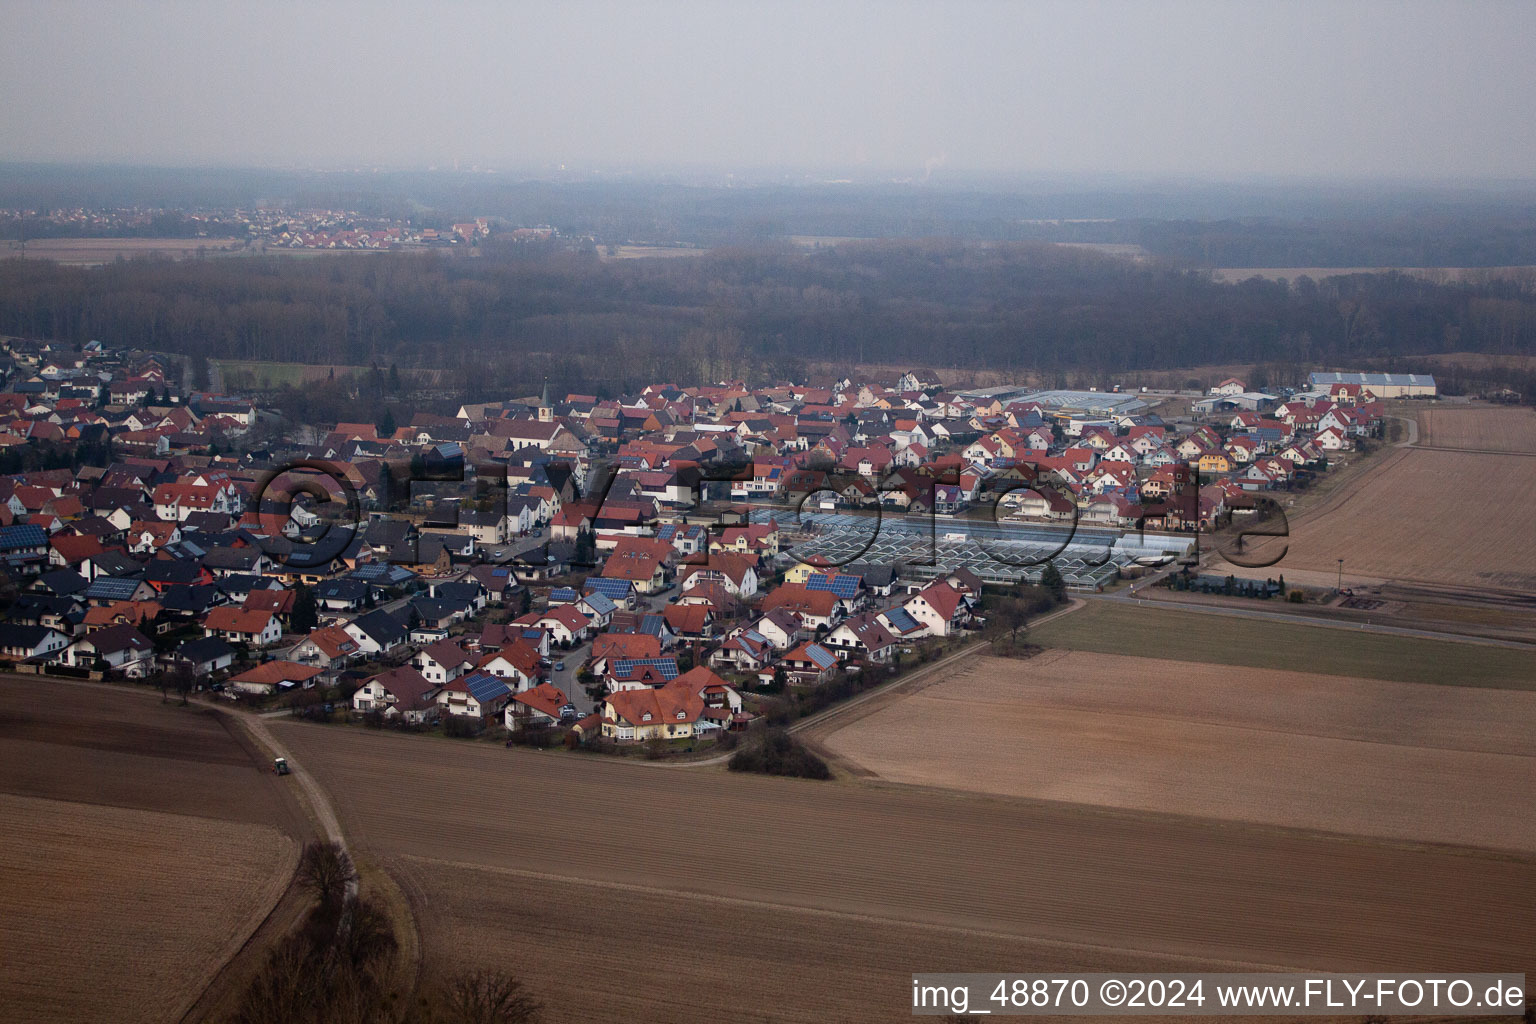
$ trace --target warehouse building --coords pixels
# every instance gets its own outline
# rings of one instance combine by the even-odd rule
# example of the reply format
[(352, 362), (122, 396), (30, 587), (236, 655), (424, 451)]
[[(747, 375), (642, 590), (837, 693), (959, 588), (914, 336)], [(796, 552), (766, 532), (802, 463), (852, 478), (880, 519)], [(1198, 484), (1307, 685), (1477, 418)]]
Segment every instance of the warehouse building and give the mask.
[(1334, 384), (1352, 384), (1368, 389), (1379, 399), (1414, 397), (1437, 397), (1437, 385), (1434, 376), (1425, 374), (1316, 372), (1309, 376), (1310, 389), (1326, 393)]

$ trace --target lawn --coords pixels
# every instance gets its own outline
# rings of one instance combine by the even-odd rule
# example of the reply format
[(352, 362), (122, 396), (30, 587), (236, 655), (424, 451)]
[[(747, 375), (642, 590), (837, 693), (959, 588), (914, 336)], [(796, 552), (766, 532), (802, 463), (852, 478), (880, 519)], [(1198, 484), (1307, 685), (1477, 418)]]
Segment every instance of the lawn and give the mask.
[(1445, 685), (1461, 685), (1536, 691), (1536, 652), (1475, 644), (1368, 633), (1321, 626), (1253, 620), (1224, 615), (1092, 601), (1086, 607), (1029, 630), (1028, 641), (1047, 647), (1262, 668), (1285, 668), (1327, 674)]

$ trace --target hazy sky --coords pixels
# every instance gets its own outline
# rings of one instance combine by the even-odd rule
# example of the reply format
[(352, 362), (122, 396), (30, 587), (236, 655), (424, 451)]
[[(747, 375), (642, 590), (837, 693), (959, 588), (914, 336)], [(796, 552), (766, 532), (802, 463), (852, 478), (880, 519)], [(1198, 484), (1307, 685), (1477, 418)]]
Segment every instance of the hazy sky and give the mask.
[(721, 0), (710, 3), (334, 3), (0, 0), (0, 159), (324, 166), (474, 164), (511, 168), (556, 164), (770, 166), (920, 175), (954, 170), (1136, 174), (1536, 178), (1536, 2), (1250, 3), (812, 2)]

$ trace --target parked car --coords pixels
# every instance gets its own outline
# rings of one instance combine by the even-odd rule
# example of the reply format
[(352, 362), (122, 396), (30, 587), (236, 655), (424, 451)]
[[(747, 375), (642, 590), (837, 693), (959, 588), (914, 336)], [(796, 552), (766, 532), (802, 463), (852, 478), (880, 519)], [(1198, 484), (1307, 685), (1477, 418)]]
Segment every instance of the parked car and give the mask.
[(577, 708), (574, 704), (568, 703), (563, 705), (559, 709), (559, 716), (563, 720), (573, 719), (579, 716), (579, 712)]
[(555, 671), (559, 672), (565, 670), (565, 662), (562, 660), (554, 663), (553, 667)]

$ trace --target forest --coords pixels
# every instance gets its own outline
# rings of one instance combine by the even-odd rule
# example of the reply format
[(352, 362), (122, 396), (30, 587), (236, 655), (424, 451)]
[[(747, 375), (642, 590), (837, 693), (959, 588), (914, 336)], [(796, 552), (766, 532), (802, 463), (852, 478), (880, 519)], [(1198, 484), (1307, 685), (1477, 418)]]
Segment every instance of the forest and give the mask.
[(557, 246), (482, 246), (479, 257), (378, 254), (167, 261), (144, 258), (89, 269), (21, 260), (0, 261), (0, 333), (77, 342), (93, 339), (154, 350), (229, 359), (439, 368), (466, 399), (516, 388), (548, 376), (553, 386), (614, 394), (650, 380), (690, 383), (732, 377), (760, 380), (802, 376), (807, 362), (886, 363), (994, 370), (1052, 381), (1148, 369), (1281, 361), (1349, 366), (1453, 351), (1506, 354), (1536, 353), (1536, 277), (1491, 278), (1473, 283), (1439, 283), (1396, 272), (1221, 284), (1202, 271), (1050, 244), (913, 241), (860, 242), (810, 250), (772, 242), (668, 259), (603, 260), (596, 251)]

